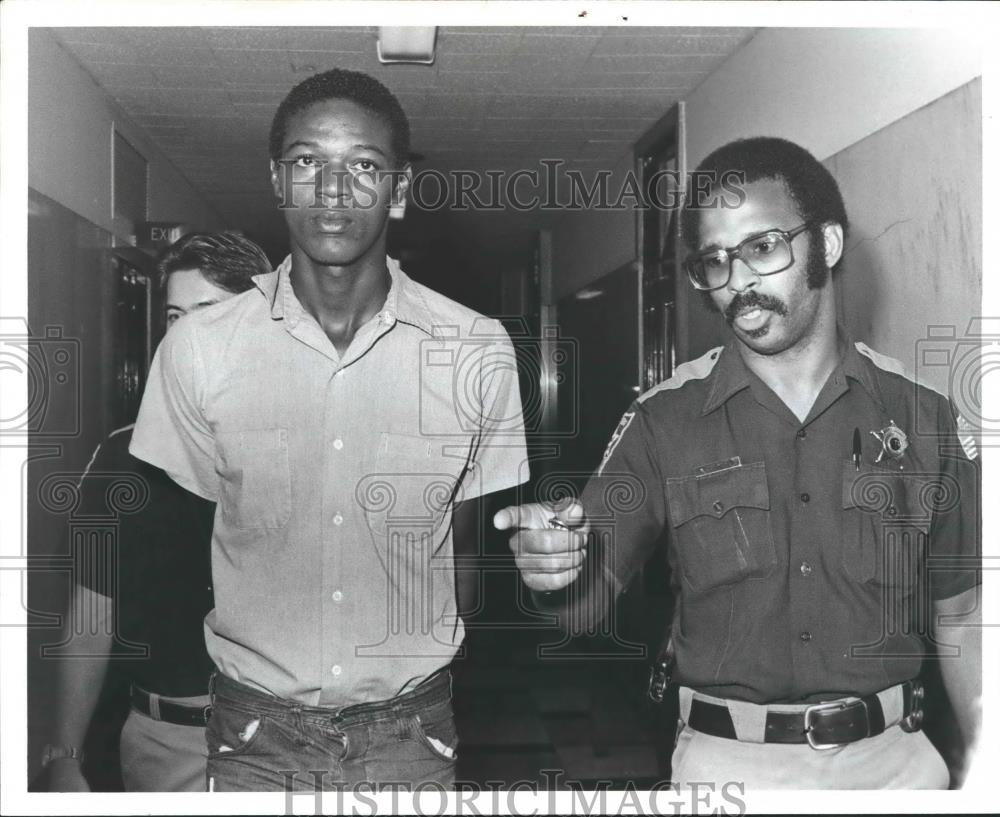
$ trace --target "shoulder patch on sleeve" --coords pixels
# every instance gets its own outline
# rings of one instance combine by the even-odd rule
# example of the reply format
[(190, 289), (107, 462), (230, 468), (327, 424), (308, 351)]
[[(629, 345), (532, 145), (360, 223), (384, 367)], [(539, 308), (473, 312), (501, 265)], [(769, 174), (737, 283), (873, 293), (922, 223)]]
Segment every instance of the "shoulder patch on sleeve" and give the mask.
[(604, 468), (635, 416), (635, 411), (628, 411), (623, 416), (611, 437), (605, 451), (600, 465), (597, 470), (597, 476), (601, 476)]
[(963, 415), (958, 414), (956, 419), (958, 438), (961, 446), (968, 459), (975, 460), (978, 456), (978, 447), (976, 441), (976, 437), (977, 429)]

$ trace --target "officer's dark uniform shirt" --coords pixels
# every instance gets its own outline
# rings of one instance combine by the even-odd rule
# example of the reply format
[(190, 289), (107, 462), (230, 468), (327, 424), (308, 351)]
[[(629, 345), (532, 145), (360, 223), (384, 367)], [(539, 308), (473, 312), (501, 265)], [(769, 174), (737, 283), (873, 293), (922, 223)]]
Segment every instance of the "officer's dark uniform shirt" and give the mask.
[[(677, 682), (709, 694), (759, 703), (808, 701), (875, 692), (918, 675), (933, 601), (948, 598), (978, 584), (979, 470), (972, 439), (960, 439), (949, 401), (902, 376), (900, 363), (846, 340), (841, 360), (802, 423), (744, 363), (734, 341), (678, 368), (674, 377), (641, 396), (625, 414), (581, 500), (593, 527), (585, 579), (567, 593), (569, 629), (591, 628), (664, 538), (678, 603), (673, 625)], [(909, 444), (902, 456), (875, 462), (883, 444), (872, 436), (893, 423), (905, 433)], [(863, 439), (860, 469), (851, 461), (855, 427)]]
[[(134, 683), (148, 691), (174, 697), (206, 695), (213, 664), (206, 651), (202, 621), (214, 605), (211, 576), (211, 537), (215, 504), (193, 494), (177, 485), (161, 470), (131, 456), (127, 450), (132, 437), (132, 425), (113, 432), (96, 450), (81, 482), (81, 502), (73, 517), (116, 532), (117, 559), (112, 558), (107, 539), (84, 541), (75, 546), (78, 583), (116, 601), (115, 666)], [(136, 657), (138, 647), (148, 647), (147, 658)]]

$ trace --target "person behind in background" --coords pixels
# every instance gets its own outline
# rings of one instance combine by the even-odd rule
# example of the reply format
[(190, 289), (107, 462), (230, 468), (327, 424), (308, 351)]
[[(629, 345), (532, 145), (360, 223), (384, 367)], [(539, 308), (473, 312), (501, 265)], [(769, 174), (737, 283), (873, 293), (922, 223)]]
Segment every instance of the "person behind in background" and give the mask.
[[(108, 518), (108, 488), (123, 478), (145, 487), (146, 500), (138, 511), (122, 513), (118, 520), (117, 557), (110, 561), (79, 553), (69, 617), (75, 628), (74, 651), (87, 657), (66, 658), (58, 662), (55, 735), (43, 758), (52, 791), (89, 791), (81, 766), (81, 750), (110, 663), (131, 681), (131, 707), (120, 738), (121, 773), (126, 791), (205, 791), (205, 731), (208, 682), (213, 666), (204, 646), (204, 617), (214, 605), (209, 552), (215, 504), (182, 489), (162, 471), (128, 454), (133, 425), (113, 431), (97, 448), (81, 480), (79, 514)], [(256, 244), (234, 233), (189, 233), (166, 250), (158, 262), (159, 281), (164, 291), (168, 335), (180, 317), (222, 302), (252, 287), (253, 276), (271, 272), (268, 259)], [(149, 650), (145, 658), (114, 656), (122, 644), (132, 653), (137, 646)]]
[(457, 745), (448, 669), (464, 638), (462, 611), (472, 611), (462, 585), (478, 585), (476, 574), (463, 570), (456, 583), (456, 555), (478, 551), (479, 499), (527, 479), (526, 452), (513, 347), (502, 326), (414, 281), (385, 252), (390, 213), (402, 215), (409, 179), (409, 124), (397, 99), (376, 79), (353, 71), (331, 70), (298, 83), (278, 107), (271, 129), (271, 182), (289, 231), (292, 252), (273, 274), (255, 279), (255, 290), (180, 325), (160, 347), (152, 366), (130, 450), (199, 495), (219, 504), (212, 541), (216, 607), (206, 621), (207, 647), (217, 667), (208, 735), (210, 791), (313, 790), (369, 784), (453, 784)]
[(840, 190), (830, 173), (804, 149), (785, 140), (761, 137), (733, 142), (712, 153), (697, 170), (724, 183), (736, 172), (744, 178), (740, 201), (689, 201), (682, 220), (690, 282), (727, 321), (734, 335), (727, 344), (678, 367), (673, 377), (642, 395), (625, 413), (580, 501), (556, 509), (536, 504), (504, 509), (494, 519), (500, 529), (523, 528), (510, 539), (522, 576), (544, 609), (562, 610), (567, 627), (583, 630), (604, 615), (665, 534), (678, 609), (671, 626), (680, 696), (680, 726), (672, 759), (674, 784), (741, 782), (749, 789), (946, 788), (950, 779), (944, 761), (920, 729), (922, 691), (918, 677), (929, 637), (940, 648), (942, 675), (966, 742), (976, 735), (981, 671), (979, 616), (979, 473), (974, 439), (947, 399), (905, 377), (900, 364), (855, 341), (838, 324), (833, 273), (843, 254), (848, 221)]

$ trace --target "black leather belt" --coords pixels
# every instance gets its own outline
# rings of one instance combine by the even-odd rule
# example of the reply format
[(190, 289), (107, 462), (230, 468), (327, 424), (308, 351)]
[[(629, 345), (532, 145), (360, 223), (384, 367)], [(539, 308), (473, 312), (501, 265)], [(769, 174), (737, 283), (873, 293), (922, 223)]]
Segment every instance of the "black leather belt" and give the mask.
[(211, 711), (211, 706), (207, 705), (202, 706), (188, 705), (171, 702), (160, 697), (154, 710), (151, 694), (133, 685), (131, 689), (131, 706), (141, 713), (154, 719), (178, 725), (206, 727)]
[[(769, 711), (766, 717), (763, 743), (807, 743), (814, 749), (833, 748), (880, 734), (897, 722), (887, 724), (881, 702), (876, 693), (851, 701), (836, 701), (814, 704), (796, 712)], [(694, 697), (687, 724), (694, 730), (718, 737), (738, 739), (728, 707)], [(919, 731), (923, 715), (921, 704), (924, 693), (920, 681), (909, 681), (900, 685), (903, 699), (903, 718), (897, 723), (906, 731)]]

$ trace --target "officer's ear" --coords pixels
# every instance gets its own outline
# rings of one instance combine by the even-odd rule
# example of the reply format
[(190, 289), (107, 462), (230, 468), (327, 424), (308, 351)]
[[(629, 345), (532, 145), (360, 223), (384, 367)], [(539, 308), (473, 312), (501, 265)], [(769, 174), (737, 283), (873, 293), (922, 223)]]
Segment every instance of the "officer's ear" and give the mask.
[(844, 236), (842, 226), (836, 222), (828, 222), (822, 227), (823, 239), (824, 237), (825, 262), (828, 269), (832, 269), (839, 261), (843, 255), (844, 247)]
[(400, 171), (394, 171), (392, 175), (393, 186), (389, 211), (389, 218), (398, 220), (404, 217), (408, 191), (412, 180), (412, 170), (411, 165), (407, 163)]

